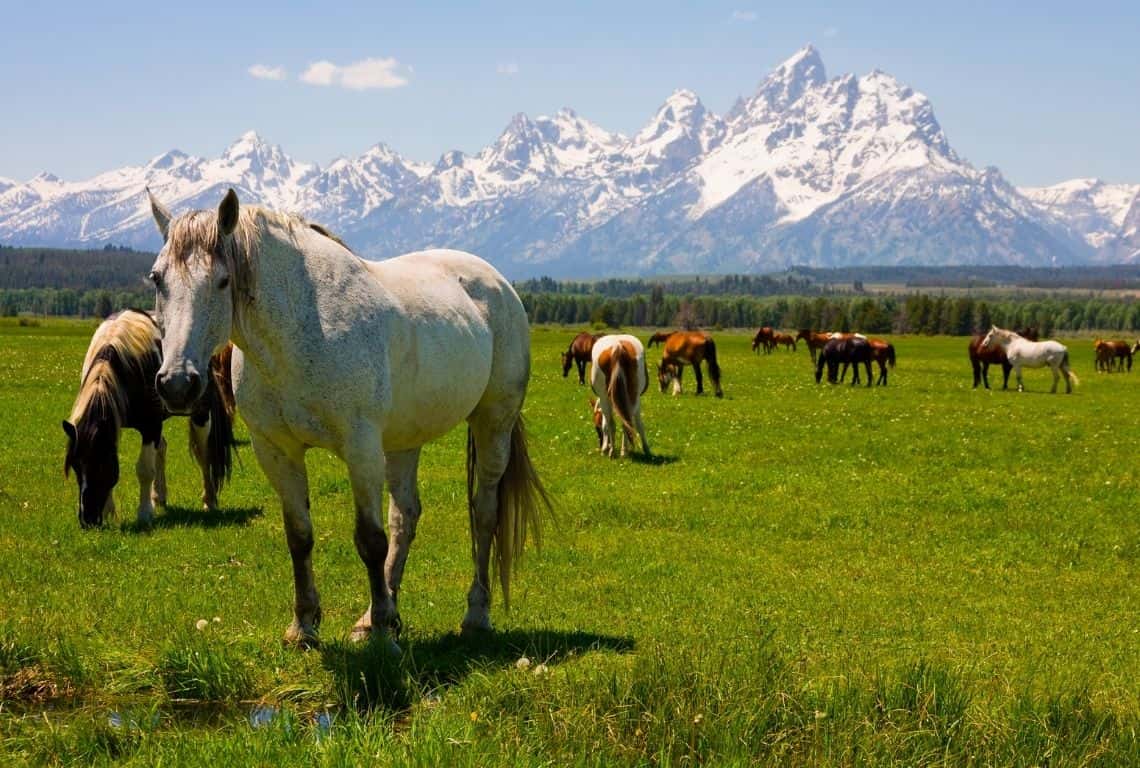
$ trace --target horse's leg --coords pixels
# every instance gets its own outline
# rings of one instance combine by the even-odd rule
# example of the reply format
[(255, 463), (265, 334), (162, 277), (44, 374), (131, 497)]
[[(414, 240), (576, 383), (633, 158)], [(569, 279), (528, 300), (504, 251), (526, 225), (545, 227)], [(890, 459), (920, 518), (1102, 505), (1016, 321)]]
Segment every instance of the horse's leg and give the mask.
[(601, 452), (606, 456), (613, 457), (616, 445), (616, 434), (614, 414), (612, 403), (607, 394), (599, 399), (599, 405), (602, 415), (603, 446), (602, 444)]
[(1060, 377), (1060, 364), (1054, 364), (1050, 366), (1053, 376), (1053, 381), (1051, 389), (1051, 394), (1055, 394), (1057, 392), (1057, 388)]
[(696, 394), (699, 395), (703, 394), (703, 377), (700, 360), (694, 361), (692, 366), (694, 371), (694, 375), (696, 379)]
[(678, 396), (682, 394), (682, 378), (684, 369), (684, 365), (676, 365), (676, 375), (673, 380), (673, 395)]
[[(1011, 370), (1012, 370), (1012, 365), (1007, 362), (1002, 363), (1003, 377), (1003, 390), (1008, 389), (1008, 382)], [(987, 387), (988, 389), (988, 382)]]
[(585, 385), (585, 379), (586, 361), (582, 359), (577, 359), (576, 363), (579, 376), (579, 385)]
[[(973, 375), (973, 387), (977, 389), (982, 377), (982, 364), (976, 360), (972, 359), (971, 360)], [(987, 387), (988, 389), (988, 382)]]
[[(484, 411), (477, 410), (469, 420), (475, 451), (476, 488), (470, 509), (475, 572), (467, 597), (468, 607), (460, 627), (464, 631), (492, 630), (489, 611), (491, 599), (489, 569), (491, 550), (500, 512), (498, 496), (499, 485), (510, 459), (513, 423), (517, 419), (518, 405), (513, 408), (491, 407)], [(613, 421), (610, 417), (608, 430), (611, 454), (613, 449)]]
[[(864, 361), (865, 372), (867, 381), (866, 386), (870, 388), (873, 384), (871, 362), (868, 358), (868, 360)], [(856, 366), (857, 369), (857, 363)]]
[(260, 467), (281, 501), (285, 533), (292, 561), (294, 582), (294, 617), (283, 638), (287, 644), (302, 647), (311, 647), (317, 644), (321, 613), (319, 597), (315, 584), (311, 560), (313, 537), (308, 494), (308, 483), (303, 446), (290, 442), (280, 446), (251, 430), (251, 443)]
[[(391, 618), (392, 633), (398, 638), (402, 625), (398, 610), (398, 595), (410, 546), (416, 535), (417, 524), (422, 511), (417, 485), (417, 474), (420, 449), (389, 454), (386, 458), (386, 471), (389, 494), (388, 520), (389, 524), (389, 545), (385, 566), (385, 577), (395, 613)], [(365, 622), (364, 616), (358, 626)]]
[[(358, 555), (367, 570), (371, 598), (369, 608), (356, 623), (351, 634), (352, 640), (361, 640), (370, 636), (383, 637), (396, 623), (396, 608), (385, 577), (385, 568), (389, 553), (388, 539), (385, 533), (381, 517), (386, 467), (386, 459), (378, 431), (369, 423), (358, 423), (351, 433), (351, 445), (345, 447), (345, 460), (348, 466), (355, 507), (355, 522), (354, 541)], [(400, 648), (388, 637), (389, 649), (398, 654)]]
[(152, 496), (152, 500), (155, 505), (165, 507), (167, 500), (167, 488), (165, 468), (166, 466), (166, 458), (167, 442), (164, 436), (160, 435), (156, 448), (154, 490)]
[(640, 398), (633, 408), (635, 425), (639, 435), (645, 456), (650, 456), (650, 448), (648, 443), (642, 418)]
[(141, 447), (139, 457), (136, 463), (136, 474), (139, 485), (139, 499), (137, 511), (137, 520), (139, 525), (148, 526), (153, 519), (154, 507), (152, 500), (153, 484), (156, 472), (156, 460), (157, 446), (153, 443), (144, 441)]
[(1012, 367), (1016, 375), (1017, 389), (1018, 392), (1023, 392), (1024, 390), (1022, 372), (1022, 368), (1020, 364), (1013, 364)]
[(208, 411), (201, 414), (197, 413), (191, 414), (189, 427), (191, 451), (200, 468), (203, 486), (202, 501), (205, 509), (211, 511), (215, 510), (217, 506), (217, 495), (216, 480), (212, 475), (209, 460), (209, 437), (211, 426), (211, 419)]

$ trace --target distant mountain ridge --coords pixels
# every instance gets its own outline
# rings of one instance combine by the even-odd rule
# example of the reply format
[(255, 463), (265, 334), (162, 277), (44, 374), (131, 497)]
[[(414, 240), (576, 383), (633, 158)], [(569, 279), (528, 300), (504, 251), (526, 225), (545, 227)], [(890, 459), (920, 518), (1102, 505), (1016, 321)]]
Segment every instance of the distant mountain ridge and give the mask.
[(724, 116), (711, 113), (690, 90), (674, 91), (644, 127), (631, 137), (607, 131), (566, 108), (549, 117), (514, 116), (495, 142), (473, 155), (448, 151), (434, 165), (412, 162), (380, 143), (356, 158), (341, 158), (324, 167), (297, 161), (253, 132), (245, 133), (217, 159), (208, 160), (172, 150), (141, 166), (124, 167), (81, 182), (65, 182), (47, 173), (20, 184), (0, 177), (0, 243), (88, 247), (110, 242), (151, 249), (159, 246), (143, 194), (147, 185), (174, 211), (215, 206), (230, 185), (247, 201), (301, 213), (334, 229), (366, 257), (381, 258), (429, 246), (451, 246), (479, 252), (514, 278), (545, 274), (560, 277), (778, 270), (793, 264), (828, 267), (880, 264), (1001, 264), (1037, 266), (1140, 262), (1140, 186), (1079, 179), (1044, 188), (1016, 189), (994, 168), (975, 169), (952, 149), (926, 97), (882, 71), (828, 78), (819, 52), (809, 45), (785, 61)]

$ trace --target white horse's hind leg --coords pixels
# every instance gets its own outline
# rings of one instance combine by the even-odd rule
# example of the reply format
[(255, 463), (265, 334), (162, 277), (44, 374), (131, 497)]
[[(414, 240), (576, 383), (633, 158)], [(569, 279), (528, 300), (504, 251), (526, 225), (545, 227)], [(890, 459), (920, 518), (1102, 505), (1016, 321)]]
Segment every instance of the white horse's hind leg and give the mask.
[(165, 468), (166, 466), (166, 458), (167, 442), (164, 436), (160, 436), (156, 447), (154, 488), (152, 496), (153, 503), (157, 506), (165, 506), (167, 501), (167, 488)]
[(385, 576), (392, 602), (396, 609), (392, 622), (394, 634), (398, 637), (402, 624), (398, 611), (398, 595), (410, 546), (415, 537), (417, 525), (422, 511), (417, 485), (417, 473), (420, 449), (386, 455), (386, 470), (389, 493), (389, 547), (385, 565)]
[(645, 456), (650, 456), (650, 448), (648, 443), (642, 418), (640, 401), (634, 407), (634, 417), (635, 423), (641, 442)]
[(209, 456), (209, 438), (211, 426), (211, 419), (207, 416), (203, 425), (196, 423), (195, 418), (191, 416), (189, 429), (191, 450), (200, 468), (203, 486), (202, 501), (204, 509), (211, 511), (215, 510), (217, 506), (217, 488), (210, 469)]
[[(1057, 392), (1057, 388), (1060, 377), (1060, 366), (1056, 364), (1050, 366), (1053, 376), (1053, 382), (1051, 390), (1051, 393), (1055, 394)], [(1066, 381), (1068, 380), (1066, 376)]]
[(286, 643), (302, 647), (316, 646), (318, 640), (317, 633), (321, 618), (319, 595), (316, 589), (311, 560), (313, 537), (309, 506), (307, 472), (304, 461), (304, 448), (296, 443), (281, 447), (252, 432), (251, 443), (260, 466), (281, 500), (285, 532), (292, 560), (295, 592), (293, 621), (286, 630), (284, 638)]
[[(498, 523), (499, 507), (499, 485), (510, 458), (513, 425), (518, 417), (518, 404), (513, 407), (478, 409), (469, 420), (475, 451), (476, 486), (471, 512), (471, 519), (475, 573), (468, 595), (468, 607), (461, 626), (464, 631), (493, 629), (490, 619), (490, 586), (489, 567), (492, 543)], [(606, 420), (606, 432), (611, 454), (613, 449), (613, 415)]]
[(137, 511), (137, 520), (139, 525), (145, 526), (150, 524), (153, 518), (154, 510), (152, 499), (153, 484), (155, 476), (156, 455), (157, 451), (155, 444), (143, 443), (136, 465), (136, 473), (139, 484), (139, 501)]

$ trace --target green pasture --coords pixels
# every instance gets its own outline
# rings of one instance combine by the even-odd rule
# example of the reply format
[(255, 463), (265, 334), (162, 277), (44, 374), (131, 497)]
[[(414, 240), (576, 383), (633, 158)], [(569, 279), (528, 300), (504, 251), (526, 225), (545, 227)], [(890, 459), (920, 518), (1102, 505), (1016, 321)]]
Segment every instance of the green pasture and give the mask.
[(367, 582), (353, 545), (351, 496), (344, 467), (323, 451), (309, 453), (316, 570), (324, 611), (322, 648), (301, 653), (281, 646), (292, 600), (291, 571), (278, 505), (245, 444), (218, 513), (202, 513), (183, 420), (168, 422), (170, 502), (150, 531), (134, 526), (136, 434), (123, 439), (118, 521), (99, 531), (79, 530), (74, 481), (63, 479), (64, 419), (74, 396), (91, 322), (52, 321), (35, 328), (0, 323), (0, 763), (427, 765), (1140, 765), (1140, 521), (1137, 514), (1140, 374), (1094, 374), (1090, 340), (1069, 342), (1080, 384), (1073, 395), (1050, 395), (1048, 371), (1026, 372), (1027, 393), (974, 390), (962, 338), (898, 337), (898, 364), (887, 387), (816, 386), (806, 350), (754, 356), (746, 334), (717, 333), (726, 398), (694, 397), (691, 371), (682, 397), (646, 393), (643, 414), (656, 460), (600, 457), (587, 408), (588, 389), (561, 377), (558, 356), (575, 331), (540, 327), (532, 332), (533, 376), (525, 410), (535, 463), (558, 508), (540, 551), (529, 551), (513, 585), (511, 613), (494, 604), (495, 635), (467, 638), (457, 635), (470, 576), (462, 430), (426, 448), (419, 473), (424, 513), (401, 592), (403, 658), (345, 641), (367, 601)]

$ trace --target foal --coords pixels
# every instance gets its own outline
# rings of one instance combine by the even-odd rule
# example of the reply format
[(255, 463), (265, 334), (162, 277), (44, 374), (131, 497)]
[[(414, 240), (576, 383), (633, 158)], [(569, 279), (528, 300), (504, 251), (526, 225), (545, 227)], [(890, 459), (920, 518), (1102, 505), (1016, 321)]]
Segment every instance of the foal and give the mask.
[(621, 334), (604, 336), (595, 342), (592, 353), (591, 387), (598, 398), (593, 404), (596, 427), (600, 428), (601, 452), (608, 456), (613, 456), (615, 443), (615, 413), (622, 426), (622, 443), (620, 455), (627, 456), (627, 445), (633, 445), (635, 429), (640, 439), (644, 454), (649, 457), (650, 451), (641, 415), (640, 397), (648, 388), (648, 376), (644, 349), (639, 339), (631, 335)]

